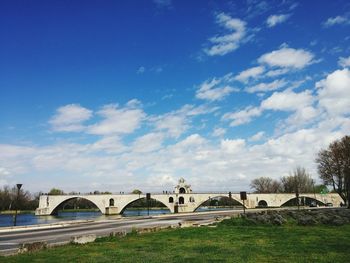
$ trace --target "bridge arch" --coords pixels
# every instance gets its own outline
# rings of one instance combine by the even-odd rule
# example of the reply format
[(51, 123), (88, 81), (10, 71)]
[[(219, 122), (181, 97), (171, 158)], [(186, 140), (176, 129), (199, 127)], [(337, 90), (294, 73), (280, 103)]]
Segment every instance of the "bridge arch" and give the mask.
[[(219, 198), (219, 197), (221, 198), (223, 197), (228, 198), (228, 196), (226, 195), (218, 195), (211, 197), (211, 196), (202, 201), (202, 200), (198, 203), (195, 209), (193, 210), (194, 212), (206, 202), (212, 199)], [(243, 208), (243, 203), (238, 200), (237, 199), (232, 197), (231, 200), (235, 201), (236, 202), (242, 206)]]
[(105, 207), (102, 206), (93, 200), (87, 197), (77, 196), (67, 196), (67, 197), (61, 200), (56, 204), (53, 207), (50, 211), (49, 214), (51, 215), (57, 213), (59, 208), (66, 203), (72, 200), (77, 199), (83, 199), (88, 201), (95, 205), (99, 210), (100, 212), (104, 214), (105, 212)]
[[(308, 196), (301, 195), (300, 197), (299, 195), (299, 204), (302, 205), (311, 206), (311, 203), (314, 202), (318, 205), (324, 206), (325, 204), (324, 202), (315, 198)], [(293, 198), (289, 198), (286, 202), (285, 200), (280, 206), (282, 207), (283, 206), (295, 205), (296, 206), (297, 204), (296, 197), (291, 197)]]
[[(131, 204), (143, 199), (146, 199), (146, 197), (138, 197), (124, 204), (121, 208), (119, 213), (122, 214), (123, 214), (123, 213), (128, 206), (131, 205)], [(156, 198), (151, 197), (151, 199), (152, 199), (163, 204), (164, 206), (165, 207), (171, 211), (172, 211), (172, 208), (169, 206), (164, 202), (163, 201)]]

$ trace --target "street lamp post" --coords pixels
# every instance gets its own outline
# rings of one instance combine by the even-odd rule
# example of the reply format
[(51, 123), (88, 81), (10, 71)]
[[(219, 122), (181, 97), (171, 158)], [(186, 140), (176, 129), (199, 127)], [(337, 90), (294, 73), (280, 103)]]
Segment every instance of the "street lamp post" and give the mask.
[(299, 198), (299, 190), (297, 186), (296, 189), (296, 196), (298, 211), (300, 209)]
[(20, 190), (22, 186), (22, 184), (16, 184), (17, 188), (17, 192), (16, 203), (15, 215), (14, 220), (14, 226), (16, 226), (17, 220), (17, 212), (18, 208), (19, 194)]

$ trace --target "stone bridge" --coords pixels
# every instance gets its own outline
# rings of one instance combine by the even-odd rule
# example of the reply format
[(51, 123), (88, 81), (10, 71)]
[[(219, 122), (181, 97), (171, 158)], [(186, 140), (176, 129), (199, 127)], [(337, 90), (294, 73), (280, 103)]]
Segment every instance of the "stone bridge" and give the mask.
[[(126, 207), (139, 199), (146, 198), (146, 194), (103, 194), (99, 195), (40, 195), (39, 206), (36, 210), (36, 215), (48, 215), (55, 214), (60, 206), (73, 199), (80, 198), (88, 200), (97, 206), (98, 209), (104, 214), (122, 214)], [(157, 194), (151, 194), (151, 198), (162, 203), (173, 213), (177, 213), (193, 212), (205, 202), (218, 197), (230, 197), (242, 205), (239, 193), (232, 193), (231, 196), (228, 192), (222, 193), (193, 193), (189, 185), (186, 185), (184, 179), (180, 179), (173, 193)], [(244, 204), (245, 208), (254, 208), (259, 206), (268, 207), (279, 207), (291, 200), (296, 198), (295, 193), (262, 194), (247, 193), (247, 199)], [(299, 203), (304, 204), (307, 198), (311, 199), (325, 205), (330, 203), (337, 208), (343, 202), (338, 194), (332, 193), (326, 194), (300, 193), (299, 198)]]

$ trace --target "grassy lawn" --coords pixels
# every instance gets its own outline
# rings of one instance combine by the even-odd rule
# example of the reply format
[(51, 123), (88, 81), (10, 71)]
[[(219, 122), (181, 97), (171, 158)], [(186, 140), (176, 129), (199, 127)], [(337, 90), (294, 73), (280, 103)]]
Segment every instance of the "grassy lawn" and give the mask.
[(69, 245), (45, 250), (31, 254), (25, 254), (4, 258), (0, 256), (0, 262), (127, 262), (350, 262), (350, 225), (338, 226), (300, 226), (294, 225), (276, 226), (258, 225), (248, 226), (228, 223), (230, 224), (221, 224), (216, 228), (208, 227), (173, 229), (139, 235), (135, 233), (130, 234), (123, 238), (103, 238), (94, 243), (83, 245)]

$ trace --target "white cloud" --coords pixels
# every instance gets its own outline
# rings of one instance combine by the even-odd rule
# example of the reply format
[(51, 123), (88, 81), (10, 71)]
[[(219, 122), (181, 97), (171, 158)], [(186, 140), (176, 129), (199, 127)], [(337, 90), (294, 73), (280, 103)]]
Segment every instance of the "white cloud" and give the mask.
[(349, 57), (345, 58), (347, 57), (340, 57), (338, 63), (340, 66), (345, 67), (350, 67), (350, 55)]
[(222, 79), (218, 79), (214, 78), (212, 80), (208, 81), (206, 81), (200, 85), (196, 92), (196, 98), (205, 100), (214, 101), (218, 101), (223, 99), (231, 93), (235, 91), (238, 91), (238, 89), (225, 84), (226, 83), (220, 84), (224, 81)]
[(126, 104), (126, 107), (131, 108), (137, 108), (142, 106), (142, 103), (137, 99), (133, 99), (129, 100)]
[(290, 68), (301, 69), (314, 62), (313, 61), (314, 55), (306, 50), (300, 49), (295, 49), (287, 47), (282, 47), (281, 49), (270, 52), (263, 55), (258, 59), (259, 63), (265, 63), (273, 67), (275, 66), (285, 68)]
[(145, 153), (154, 151), (159, 149), (162, 147), (162, 143), (165, 136), (161, 133), (149, 133), (137, 138), (133, 143), (132, 149), (134, 152)]
[(285, 120), (284, 128), (288, 130), (294, 130), (300, 127), (302, 127), (306, 124), (310, 124), (312, 120), (320, 114), (319, 110), (318, 110), (312, 106), (302, 106), (299, 108), (291, 115)]
[(262, 112), (260, 108), (258, 107), (253, 107), (249, 106), (243, 110), (238, 111), (224, 114), (222, 118), (224, 120), (232, 120), (230, 124), (230, 126), (237, 126), (248, 123), (252, 120), (253, 117), (257, 117), (261, 115)]
[(235, 79), (239, 81), (244, 82), (248, 81), (249, 79), (253, 79), (259, 77), (265, 70), (266, 69), (262, 66), (256, 66), (243, 71), (238, 74), (235, 78)]
[(295, 111), (301, 108), (311, 105), (314, 101), (314, 99), (312, 95), (310, 90), (306, 90), (302, 92), (298, 93), (296, 93), (290, 90), (286, 90), (282, 92), (277, 92), (273, 93), (270, 97), (261, 102), (261, 108), (267, 110), (272, 110), (291, 111)]
[(221, 13), (216, 16), (216, 22), (221, 26), (231, 32), (227, 34), (210, 38), (210, 41), (213, 45), (209, 48), (204, 49), (205, 53), (210, 56), (220, 55), (221, 56), (231, 52), (237, 49), (240, 45), (242, 41), (246, 34), (246, 23), (241, 20), (236, 18), (232, 18), (228, 15), (224, 13)]
[(210, 107), (206, 105), (195, 106), (193, 105), (185, 105), (178, 110), (167, 113), (162, 115), (150, 117), (149, 120), (155, 127), (155, 131), (161, 131), (165, 132), (165, 135), (169, 137), (177, 138), (185, 132), (191, 127), (191, 119), (196, 116), (201, 115), (212, 113), (216, 111), (219, 107)]
[(259, 132), (255, 134), (249, 138), (249, 141), (256, 142), (254, 141), (259, 141), (263, 139), (265, 135), (265, 132), (263, 131), (259, 131)]
[(175, 111), (179, 114), (183, 114), (187, 116), (195, 116), (199, 115), (212, 113), (218, 110), (220, 108), (216, 106), (210, 106), (206, 104), (201, 105), (197, 106), (186, 104), (177, 111)]
[(174, 187), (178, 182), (178, 179), (180, 178), (174, 178), (174, 176), (168, 175), (158, 175), (148, 178), (147, 183), (147, 184), (154, 188), (155, 187), (157, 187), (161, 189), (173, 189)]
[(226, 131), (226, 129), (222, 128), (215, 128), (213, 131), (212, 136), (217, 137), (221, 137), (225, 135)]
[(92, 114), (92, 111), (77, 104), (70, 104), (61, 107), (57, 109), (56, 113), (53, 117), (49, 122), (52, 126), (52, 129), (55, 131), (76, 132), (84, 130), (83, 122), (84, 122), (91, 118)]
[(269, 70), (265, 75), (268, 77), (274, 77), (282, 75), (287, 73), (290, 70), (287, 68), (283, 68), (281, 69)]
[(306, 125), (310, 125), (320, 113), (318, 109), (313, 107), (315, 99), (310, 90), (306, 90), (302, 92), (298, 93), (294, 92), (290, 89), (282, 92), (277, 92), (273, 93), (270, 97), (261, 102), (261, 110), (267, 110), (282, 111), (291, 112), (291, 114), (284, 120), (279, 123), (278, 129), (283, 132), (289, 131), (296, 130)]
[(326, 27), (330, 27), (335, 25), (344, 24), (350, 24), (350, 21), (348, 17), (342, 16), (337, 16), (335, 17), (331, 17), (327, 19), (328, 20), (323, 23), (323, 25)]
[(168, 136), (177, 138), (178, 137), (182, 134), (190, 127), (187, 119), (185, 115), (173, 114), (166, 114), (156, 118), (155, 124), (156, 130), (167, 132), (166, 133)]
[(261, 92), (265, 92), (272, 91), (283, 87), (288, 83), (283, 79), (279, 80), (276, 80), (272, 82), (268, 83), (260, 83), (254, 86), (248, 87), (244, 90), (249, 93)]
[(283, 14), (279, 15), (270, 15), (267, 20), (266, 22), (268, 26), (269, 27), (273, 27), (277, 25), (278, 24), (285, 22), (290, 16), (289, 14)]
[(244, 149), (245, 145), (245, 140), (243, 139), (237, 139), (233, 140), (227, 139), (225, 139), (221, 141), (221, 148), (224, 152), (231, 153), (236, 153)]
[(175, 145), (175, 147), (179, 147), (179, 146), (183, 149), (188, 149), (192, 147), (199, 147), (203, 145), (206, 141), (203, 137), (198, 134), (194, 134), (187, 136), (185, 139), (179, 142)]
[(2, 167), (0, 167), (0, 177), (9, 176), (10, 174), (10, 173), (6, 168)]
[(145, 117), (145, 113), (141, 109), (130, 106), (136, 103), (133, 99), (130, 104), (123, 108), (119, 108), (115, 105), (106, 105), (96, 113), (104, 119), (99, 122), (88, 127), (88, 133), (92, 134), (101, 135), (124, 134), (131, 133), (139, 127), (142, 121)]
[(223, 115), (222, 120), (231, 120), (230, 126), (237, 126), (251, 122), (254, 117), (260, 117), (265, 110), (283, 111), (292, 112), (293, 114), (288, 117), (284, 122), (293, 125), (293, 128), (295, 128), (299, 125), (305, 124), (305, 122), (312, 119), (316, 117), (319, 111), (312, 106), (315, 100), (310, 90), (306, 90), (302, 92), (298, 93), (293, 92), (290, 88), (281, 92), (275, 92), (269, 97), (262, 101), (259, 107), (248, 106), (243, 110), (227, 113)]
[(90, 151), (100, 151), (110, 153), (119, 153), (127, 150), (127, 148), (122, 142), (120, 137), (118, 136), (106, 136), (90, 145)]
[(318, 93), (319, 105), (325, 109), (330, 115), (346, 114), (346, 115), (350, 113), (350, 70), (346, 68), (341, 70), (337, 70), (331, 73), (324, 79), (316, 83), (316, 87), (318, 88)]

